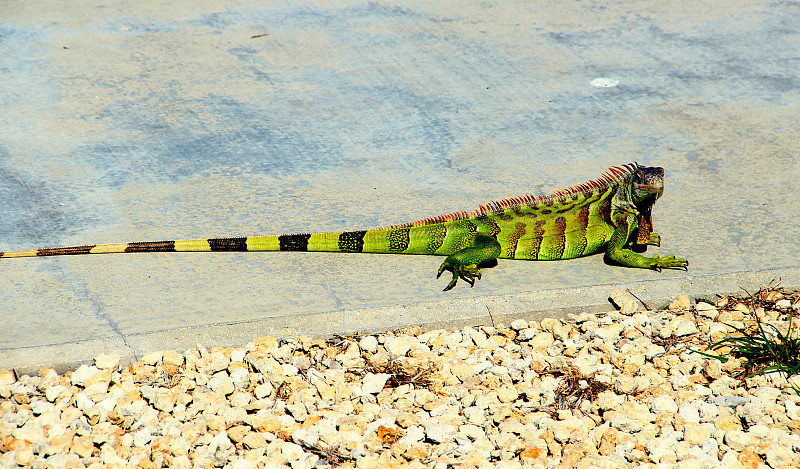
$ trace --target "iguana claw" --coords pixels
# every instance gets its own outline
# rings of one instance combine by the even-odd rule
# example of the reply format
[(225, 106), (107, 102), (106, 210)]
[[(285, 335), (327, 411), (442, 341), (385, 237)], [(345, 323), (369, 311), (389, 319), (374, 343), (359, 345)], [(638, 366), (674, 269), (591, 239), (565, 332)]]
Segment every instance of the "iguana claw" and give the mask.
[(448, 291), (456, 285), (458, 279), (460, 278), (470, 284), (470, 287), (473, 287), (476, 279), (481, 279), (481, 273), (476, 264), (465, 265), (451, 262), (447, 260), (440, 266), (437, 276), (437, 280), (445, 270), (452, 270), (453, 274), (453, 278), (443, 290), (444, 291)]
[(673, 255), (669, 255), (662, 258), (656, 255), (649, 259), (653, 262), (652, 268), (660, 272), (662, 268), (668, 268), (683, 269), (688, 271), (688, 260), (681, 258), (677, 258)]
[(482, 233), (477, 233), (472, 241), (472, 244), (457, 251), (447, 257), (440, 267), (437, 276), (438, 279), (445, 270), (451, 270), (453, 273), (453, 278), (443, 290), (446, 291), (452, 289), (456, 284), (459, 277), (474, 287), (475, 280), (481, 278), (481, 272), (478, 266), (484, 263), (495, 260), (500, 253), (501, 247), (496, 238)]
[(660, 235), (657, 233), (651, 233), (650, 236), (649, 240), (646, 244), (660, 247), (660, 243), (661, 239)]

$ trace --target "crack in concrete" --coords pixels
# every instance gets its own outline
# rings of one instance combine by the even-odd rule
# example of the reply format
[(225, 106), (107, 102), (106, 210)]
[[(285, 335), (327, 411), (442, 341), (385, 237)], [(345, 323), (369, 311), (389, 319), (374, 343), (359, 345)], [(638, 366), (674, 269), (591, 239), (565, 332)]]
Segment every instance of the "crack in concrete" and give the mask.
[(77, 277), (70, 275), (66, 275), (61, 265), (54, 270), (65, 279), (70, 288), (76, 297), (87, 302), (91, 305), (91, 309), (94, 315), (102, 320), (122, 341), (125, 346), (129, 349), (135, 360), (139, 359), (135, 349), (129, 344), (125, 335), (120, 329), (116, 321), (105, 311), (105, 307), (98, 298), (88, 294), (84, 284), (79, 285), (73, 280)]

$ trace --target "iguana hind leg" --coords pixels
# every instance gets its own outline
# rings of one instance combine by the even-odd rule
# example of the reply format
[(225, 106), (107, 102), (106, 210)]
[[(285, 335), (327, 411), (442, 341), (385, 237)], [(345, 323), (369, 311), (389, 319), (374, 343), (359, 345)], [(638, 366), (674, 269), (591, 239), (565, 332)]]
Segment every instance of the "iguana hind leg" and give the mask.
[(501, 247), (496, 238), (482, 234), (477, 234), (472, 245), (464, 248), (447, 257), (438, 270), (437, 278), (439, 278), (445, 270), (451, 270), (453, 273), (453, 278), (443, 290), (448, 291), (456, 285), (458, 278), (462, 279), (473, 286), (476, 279), (481, 279), (481, 273), (478, 265), (497, 259), (500, 253)]

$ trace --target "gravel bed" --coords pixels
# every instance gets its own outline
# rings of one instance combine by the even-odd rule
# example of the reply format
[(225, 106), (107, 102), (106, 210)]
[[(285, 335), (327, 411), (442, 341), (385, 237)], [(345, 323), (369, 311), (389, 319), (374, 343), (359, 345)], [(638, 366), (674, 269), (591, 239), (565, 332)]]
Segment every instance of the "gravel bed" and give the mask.
[(616, 291), (610, 296), (620, 310), (594, 314), (584, 313), (536, 322), (518, 318), (507, 325), (465, 327), (460, 330), (423, 331), (419, 326), (377, 335), (341, 337), (326, 341), (300, 337), (260, 337), (241, 348), (203, 348), (149, 353), (128, 366), (120, 366), (118, 355), (100, 355), (94, 362), (62, 375), (45, 368), (36, 376), (16, 376), (11, 371), (0, 371), (0, 467), (100, 468), (119, 467), (325, 468), (330, 467), (387, 468), (554, 468), (678, 467), (683, 468), (800, 468), (800, 397), (790, 386), (800, 382), (775, 373), (743, 377), (743, 359), (731, 358), (726, 363), (692, 352), (731, 334), (732, 327), (747, 327), (754, 319), (784, 324), (800, 306), (796, 298), (774, 292), (758, 305), (723, 296), (715, 305), (680, 296), (664, 311), (645, 311), (630, 297)]

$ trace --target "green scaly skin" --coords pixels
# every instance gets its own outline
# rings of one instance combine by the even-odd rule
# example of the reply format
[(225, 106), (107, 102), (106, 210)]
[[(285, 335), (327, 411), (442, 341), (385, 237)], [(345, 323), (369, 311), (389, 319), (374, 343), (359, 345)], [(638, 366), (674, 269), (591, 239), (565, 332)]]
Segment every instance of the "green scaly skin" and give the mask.
[(598, 179), (557, 191), (551, 196), (523, 196), (492, 202), (472, 212), (459, 212), (373, 230), (324, 233), (119, 243), (0, 252), (0, 258), (82, 254), (148, 252), (237, 251), (367, 252), (374, 253), (436, 255), (447, 256), (438, 271), (437, 278), (448, 269), (454, 275), (444, 291), (452, 289), (460, 278), (472, 286), (481, 276), (480, 265), (492, 262), (499, 258), (537, 260), (571, 259), (604, 251), (607, 262), (624, 266), (660, 270), (664, 268), (687, 268), (688, 261), (671, 255), (646, 257), (634, 251), (644, 251), (647, 245), (660, 245), (660, 236), (652, 231), (651, 209), (663, 192), (664, 168), (630, 164), (620, 167), (612, 167)]

